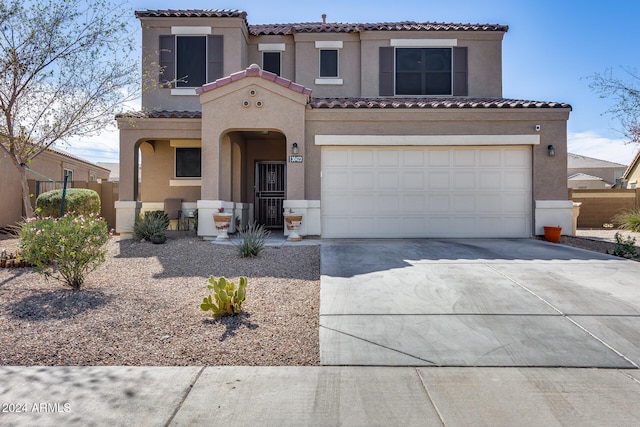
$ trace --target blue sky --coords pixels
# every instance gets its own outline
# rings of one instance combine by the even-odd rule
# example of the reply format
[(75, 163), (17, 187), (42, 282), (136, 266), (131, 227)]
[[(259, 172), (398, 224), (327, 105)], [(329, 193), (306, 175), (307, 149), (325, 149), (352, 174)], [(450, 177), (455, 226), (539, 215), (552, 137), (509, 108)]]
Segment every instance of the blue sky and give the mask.
[[(638, 147), (625, 145), (617, 121), (605, 113), (611, 101), (599, 98), (589, 87), (588, 77), (611, 67), (615, 76), (626, 77), (624, 68), (640, 70), (640, 26), (637, 22), (640, 11), (640, 2), (625, 0), (610, 0), (606, 2), (587, 2), (583, 0), (395, 0), (346, 0), (302, 1), (280, 0), (261, 1), (251, 0), (186, 0), (177, 4), (169, 1), (129, 0), (130, 9), (239, 9), (247, 11), (250, 24), (305, 22), (320, 21), (323, 13), (327, 14), (327, 20), (334, 22), (383, 22), (411, 20), (425, 22), (496, 23), (510, 26), (503, 40), (503, 97), (510, 98), (565, 102), (573, 106), (568, 125), (570, 152), (625, 164), (631, 161)], [(117, 162), (117, 133), (107, 132), (88, 141), (73, 142), (73, 152), (92, 161), (98, 161), (97, 154)]]

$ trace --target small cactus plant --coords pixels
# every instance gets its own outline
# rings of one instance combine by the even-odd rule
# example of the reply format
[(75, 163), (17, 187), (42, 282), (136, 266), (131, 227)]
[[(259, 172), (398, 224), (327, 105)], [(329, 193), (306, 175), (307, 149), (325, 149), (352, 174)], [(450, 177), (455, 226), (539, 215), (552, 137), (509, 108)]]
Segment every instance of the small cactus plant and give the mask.
[(227, 315), (232, 315), (240, 313), (242, 308), (242, 304), (245, 300), (246, 295), (247, 277), (240, 277), (237, 289), (234, 282), (228, 281), (222, 276), (217, 281), (212, 275), (209, 280), (208, 289), (213, 289), (213, 299), (211, 294), (204, 298), (200, 307), (203, 311), (207, 311), (211, 310), (214, 318), (218, 318)]

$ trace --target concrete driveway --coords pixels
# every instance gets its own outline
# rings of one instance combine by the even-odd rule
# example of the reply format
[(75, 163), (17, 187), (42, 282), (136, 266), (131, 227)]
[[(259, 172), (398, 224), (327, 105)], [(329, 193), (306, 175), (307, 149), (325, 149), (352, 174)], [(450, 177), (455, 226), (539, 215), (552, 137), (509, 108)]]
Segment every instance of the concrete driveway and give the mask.
[(322, 242), (320, 342), (321, 365), (534, 367), (576, 367), (637, 368), (640, 363), (640, 263), (602, 254), (531, 239), (418, 239), (414, 240), (327, 240)]

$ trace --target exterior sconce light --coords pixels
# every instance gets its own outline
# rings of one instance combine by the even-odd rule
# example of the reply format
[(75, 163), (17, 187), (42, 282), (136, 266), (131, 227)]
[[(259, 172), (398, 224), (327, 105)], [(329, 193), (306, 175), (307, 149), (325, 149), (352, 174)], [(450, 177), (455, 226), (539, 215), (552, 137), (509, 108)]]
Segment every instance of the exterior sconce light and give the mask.
[(553, 145), (548, 145), (547, 150), (548, 148), (548, 154), (550, 157), (554, 157), (555, 155), (555, 149)]
[(296, 142), (295, 141), (292, 145), (292, 153), (295, 154), (293, 155), (298, 154), (299, 150), (298, 149), (298, 143)]

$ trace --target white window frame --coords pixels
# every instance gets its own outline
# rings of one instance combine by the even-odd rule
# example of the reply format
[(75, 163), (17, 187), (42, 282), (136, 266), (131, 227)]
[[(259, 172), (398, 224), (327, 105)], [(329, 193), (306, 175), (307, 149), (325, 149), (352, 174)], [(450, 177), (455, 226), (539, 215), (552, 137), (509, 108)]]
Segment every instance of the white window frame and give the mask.
[[(315, 85), (343, 85), (343, 80), (340, 76), (340, 51), (343, 47), (343, 41), (315, 41), (315, 48), (318, 49), (318, 76), (320, 77), (315, 80)], [(337, 76), (332, 76), (324, 77), (320, 76), (321, 62), (321, 50), (334, 50), (337, 52), (337, 56), (336, 60), (337, 64)]]

